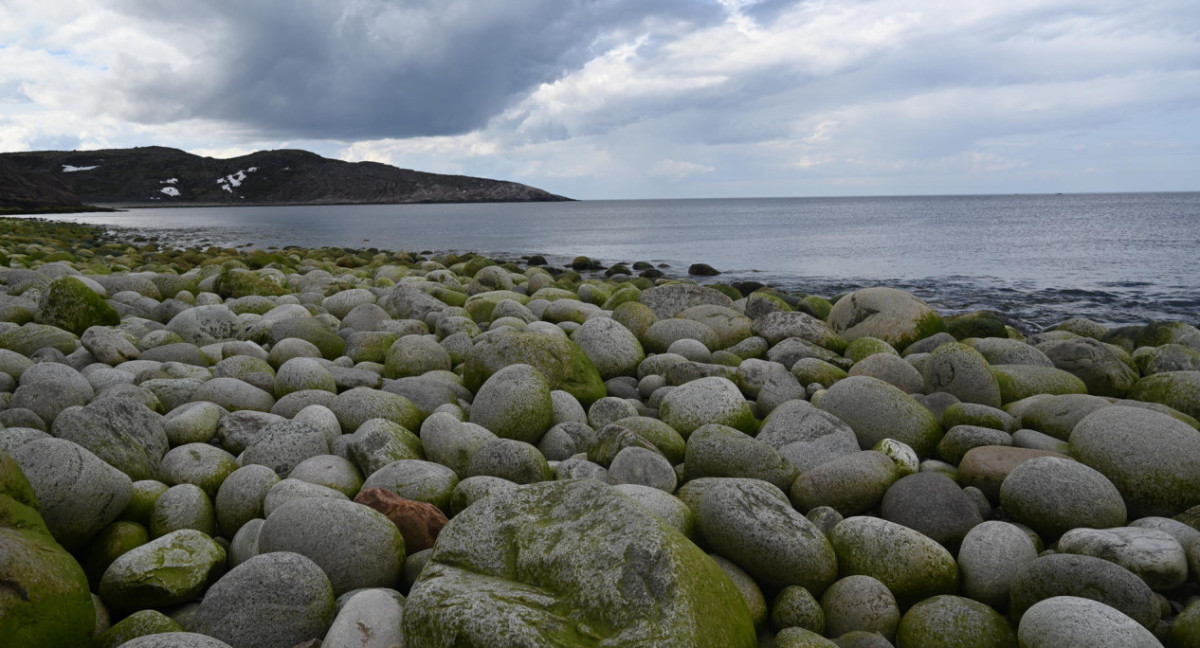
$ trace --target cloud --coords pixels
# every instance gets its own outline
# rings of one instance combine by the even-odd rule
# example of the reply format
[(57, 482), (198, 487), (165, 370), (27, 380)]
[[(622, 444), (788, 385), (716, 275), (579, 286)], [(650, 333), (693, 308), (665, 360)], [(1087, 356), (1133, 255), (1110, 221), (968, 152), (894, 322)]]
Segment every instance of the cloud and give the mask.
[(679, 179), (698, 174), (707, 174), (715, 171), (715, 167), (683, 161), (664, 159), (654, 164), (649, 171), (650, 175), (657, 177), (663, 177)]
[(213, 153), (297, 145), (352, 160), (377, 160), (411, 168), (513, 179), (577, 197), (829, 194), (831, 190), (884, 193), (1036, 190), (1050, 181), (1091, 188), (1195, 188), (1182, 169), (1195, 167), (1200, 144), (1200, 6), (1192, 0), (1008, 0), (865, 0), (839, 3), (799, 0), (294, 0), (5, 0), (0, 15), (0, 148), (164, 144)]

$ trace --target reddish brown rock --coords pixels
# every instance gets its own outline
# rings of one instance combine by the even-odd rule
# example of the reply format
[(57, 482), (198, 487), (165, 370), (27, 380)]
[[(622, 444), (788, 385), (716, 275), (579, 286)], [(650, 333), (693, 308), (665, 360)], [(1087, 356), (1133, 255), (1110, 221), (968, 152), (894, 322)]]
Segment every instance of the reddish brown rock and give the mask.
[(959, 482), (961, 486), (976, 486), (994, 503), (998, 502), (1000, 486), (1009, 473), (1023, 462), (1036, 457), (1049, 456), (1070, 459), (1065, 455), (1050, 451), (1003, 446), (981, 446), (969, 450), (964, 456), (958, 467)]
[(369, 488), (363, 490), (355, 497), (354, 501), (372, 508), (384, 514), (398, 527), (405, 541), (406, 553), (411, 554), (432, 547), (442, 528), (447, 524), (448, 520), (444, 513), (435, 506), (427, 503), (410, 500), (399, 496), (388, 490), (379, 488)]

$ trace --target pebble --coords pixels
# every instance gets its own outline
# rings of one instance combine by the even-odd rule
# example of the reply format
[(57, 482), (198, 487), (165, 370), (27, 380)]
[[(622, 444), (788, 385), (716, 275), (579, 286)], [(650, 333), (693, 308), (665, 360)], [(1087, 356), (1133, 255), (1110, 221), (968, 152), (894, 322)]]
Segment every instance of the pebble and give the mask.
[[(536, 546), (570, 527), (581, 532), (562, 546), (579, 568), (599, 575), (576, 590), (620, 592), (625, 632), (662, 632), (651, 643), (754, 646), (755, 628), (776, 645), (1012, 645), (1014, 628), (1025, 646), (1104, 644), (1109, 634), (1135, 646), (1150, 633), (1189, 635), (1186, 593), (1200, 553), (1186, 511), (1200, 504), (1194, 327), (1180, 323), (1109, 331), (1101, 324), (1077, 322), (1023, 339), (981, 317), (955, 319), (954, 334), (1005, 335), (954, 340), (938, 314), (907, 292), (869, 288), (832, 300), (762, 291), (737, 299), (731, 288), (618, 274), (609, 280), (501, 265), (480, 257), (345, 250), (217, 251), (200, 254), (264, 269), (218, 275), (175, 250), (131, 253), (115, 243), (83, 262), (40, 262), (41, 244), (4, 239), (10, 267), (0, 268), (7, 321), (0, 327), (0, 445), (24, 469), (50, 533), (99, 576), (182, 534), (224, 552), (171, 615), (176, 619), (126, 645), (372, 645), (371, 641), (422, 643), (431, 619), (445, 629), (470, 619), (538, 619), (532, 627), (604, 634), (611, 624), (560, 615), (538, 602), (568, 595), (550, 585), (575, 575), (479, 582), (455, 569), (464, 555), (481, 571), (550, 554), (488, 535), (517, 510), (546, 522), (546, 531), (521, 529)], [(841, 603), (840, 583), (862, 581), (891, 596), (883, 625), (843, 621), (874, 606)], [(69, 284), (104, 302), (121, 320), (81, 326), (61, 288)], [(113, 608), (139, 619), (184, 597), (163, 591)], [(678, 612), (651, 622), (638, 610), (669, 582)], [(594, 552), (597, 536), (628, 550), (629, 578)], [(428, 606), (441, 601), (490, 601), (457, 621)], [(407, 607), (393, 590), (359, 587), (414, 588), (420, 605)], [(120, 540), (125, 529), (149, 529), (150, 544)], [(354, 592), (335, 613), (333, 592)], [(76, 625), (104, 628), (91, 614)], [(508, 598), (479, 594), (494, 584)], [(574, 599), (571, 610), (600, 609)], [(1059, 553), (1036, 555), (1045, 542)]]

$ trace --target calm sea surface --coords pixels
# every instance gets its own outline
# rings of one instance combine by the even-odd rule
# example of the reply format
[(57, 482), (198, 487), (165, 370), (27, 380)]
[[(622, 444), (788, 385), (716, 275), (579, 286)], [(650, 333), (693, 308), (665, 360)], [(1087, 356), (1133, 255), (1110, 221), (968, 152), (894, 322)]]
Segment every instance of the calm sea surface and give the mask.
[(502, 258), (541, 253), (560, 265), (576, 255), (586, 255), (607, 264), (644, 260), (669, 264), (668, 273), (684, 274), (689, 263), (706, 262), (724, 273), (717, 281), (755, 280), (784, 289), (828, 296), (862, 286), (887, 285), (912, 291), (945, 312), (986, 308), (1001, 311), (1031, 330), (1078, 314), (1108, 323), (1136, 323), (1156, 319), (1177, 319), (1200, 324), (1200, 193), (1122, 194), (616, 201), (527, 204), (186, 208), (138, 209), (120, 213), (60, 216), (64, 220), (135, 229), (176, 245), (347, 247), (413, 251), (473, 251)]

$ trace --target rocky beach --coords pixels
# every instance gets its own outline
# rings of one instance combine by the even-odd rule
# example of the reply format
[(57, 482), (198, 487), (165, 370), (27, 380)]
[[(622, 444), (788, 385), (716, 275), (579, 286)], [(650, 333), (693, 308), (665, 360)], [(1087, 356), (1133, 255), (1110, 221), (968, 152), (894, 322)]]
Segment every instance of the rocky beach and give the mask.
[(607, 266), (582, 256), (554, 268), (542, 258), (328, 247), (270, 249), (175, 247), (132, 233), (59, 222), (1, 219), (0, 258), (0, 647), (173, 648), (588, 646), (1013, 648), (1200, 646), (1200, 333), (1195, 319), (1112, 326), (1073, 316), (1039, 330), (1017, 329), (1004, 311), (940, 312), (907, 290), (880, 285), (824, 296), (781, 291), (751, 281), (723, 283), (699, 263), (688, 273), (643, 262)]

